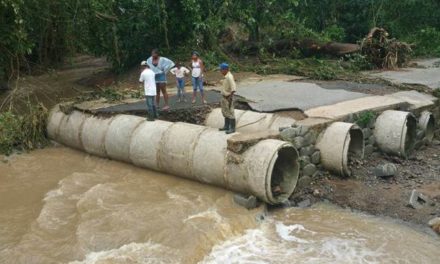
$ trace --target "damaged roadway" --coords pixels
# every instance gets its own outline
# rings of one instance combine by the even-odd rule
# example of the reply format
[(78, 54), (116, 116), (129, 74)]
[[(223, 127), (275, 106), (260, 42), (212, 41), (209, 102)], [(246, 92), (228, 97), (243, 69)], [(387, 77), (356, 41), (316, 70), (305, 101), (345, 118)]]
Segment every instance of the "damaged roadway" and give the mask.
[[(327, 200), (342, 206), (371, 213), (375, 215), (384, 215), (427, 226), (428, 221), (440, 215), (440, 146), (437, 132), (437, 141), (431, 146), (423, 147), (407, 160), (386, 155), (375, 151), (372, 155), (368, 155), (365, 159), (352, 164), (353, 178), (343, 178), (327, 173), (322, 170), (300, 180), (296, 190), (291, 199), (291, 204), (298, 204), (308, 199), (313, 203), (318, 201)], [(401, 109), (425, 108), (439, 103), (436, 98), (413, 91), (397, 91), (393, 88), (377, 86), (373, 87), (366, 85), (358, 86), (348, 83), (341, 89), (335, 89), (338, 84), (322, 84), (318, 85), (293, 82), (281, 82), (277, 80), (272, 82), (285, 89), (296, 90), (288, 87), (299, 87), (304, 90), (299, 94), (307, 94), (301, 100), (295, 101), (290, 100), (286, 106), (282, 100), (278, 103), (273, 103), (275, 99), (268, 101), (264, 97), (252, 95), (253, 89), (245, 92), (247, 85), (239, 86), (240, 90), (238, 95), (252, 107), (251, 98), (261, 98), (253, 103), (264, 110), (276, 111), (282, 109), (302, 109), (309, 118), (297, 121), (301, 124), (310, 124), (314, 126), (337, 120), (343, 120), (351, 114), (370, 110)], [(433, 203), (426, 204), (416, 209), (407, 206), (413, 189), (428, 196)], [(374, 172), (378, 164), (391, 163), (397, 167), (397, 173), (389, 177), (377, 177)], [(261, 89), (272, 96), (277, 94), (278, 89), (271, 90), (263, 81), (255, 83), (261, 85)], [(105, 111), (118, 109), (113, 107), (104, 107)], [(372, 93), (364, 92), (369, 89), (375, 89)], [(215, 97), (209, 102), (214, 104)], [(139, 109), (142, 103), (137, 102)], [(273, 108), (263, 108), (269, 105)], [(214, 97), (217, 93), (211, 92)]]

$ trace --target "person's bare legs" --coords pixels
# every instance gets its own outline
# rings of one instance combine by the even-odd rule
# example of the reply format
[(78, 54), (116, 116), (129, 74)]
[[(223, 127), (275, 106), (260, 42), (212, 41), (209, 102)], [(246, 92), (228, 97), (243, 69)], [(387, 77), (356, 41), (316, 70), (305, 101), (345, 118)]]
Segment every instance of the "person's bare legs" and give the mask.
[(198, 82), (200, 94), (201, 94), (202, 103), (205, 104), (208, 102), (205, 99), (204, 90), (203, 81), (203, 77), (199, 77), (199, 82)]
[(193, 105), (196, 101), (196, 99), (197, 91), (193, 91), (192, 100)]
[(159, 88), (160, 84), (158, 83), (156, 83), (156, 93), (157, 91), (156, 100), (156, 106), (159, 107), (160, 101), (160, 86)]
[(162, 92), (164, 99), (165, 104), (163, 108), (163, 110), (166, 110), (170, 108), (169, 105), (168, 94), (166, 88), (166, 83), (160, 83), (159, 87)]

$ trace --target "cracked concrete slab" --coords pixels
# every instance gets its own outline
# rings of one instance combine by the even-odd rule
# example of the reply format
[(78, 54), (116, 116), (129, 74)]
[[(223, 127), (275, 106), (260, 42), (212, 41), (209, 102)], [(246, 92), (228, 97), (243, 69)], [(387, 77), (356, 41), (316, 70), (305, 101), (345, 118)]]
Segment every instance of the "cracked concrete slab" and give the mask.
[(409, 110), (413, 110), (418, 109), (429, 107), (434, 105), (438, 102), (438, 98), (428, 94), (422, 93), (412, 90), (410, 91), (404, 91), (391, 94), (387, 95), (387, 96), (395, 98), (404, 100), (409, 103)]
[(427, 59), (417, 60), (413, 62), (417, 64), (417, 66), (418, 66), (426, 68), (439, 68), (440, 66), (440, 58), (429, 58), (431, 59)]
[(331, 105), (318, 107), (307, 110), (305, 113), (308, 117), (313, 118), (321, 118), (335, 120), (342, 120), (351, 114), (354, 114), (366, 111), (381, 111), (391, 109), (397, 109), (405, 107), (408, 107), (408, 103), (405, 100), (388, 96), (370, 96), (347, 101), (346, 101)]
[[(382, 78), (396, 84), (414, 84), (423, 85), (428, 87), (432, 89), (436, 89), (440, 88), (440, 68), (435, 66), (434, 61), (430, 61), (423, 64), (428, 65), (428, 68), (407, 68), (396, 71), (386, 71), (375, 73), (369, 73), (370, 76)], [(430, 64), (433, 67), (429, 67)]]
[(272, 112), (284, 110), (292, 110), (297, 109), (303, 111), (320, 106), (334, 104), (340, 102), (368, 96), (367, 94), (334, 89), (325, 89), (313, 83), (295, 82), (269, 81), (263, 81), (255, 84), (239, 87), (237, 93), (241, 100), (247, 102), (254, 111), (263, 112)]

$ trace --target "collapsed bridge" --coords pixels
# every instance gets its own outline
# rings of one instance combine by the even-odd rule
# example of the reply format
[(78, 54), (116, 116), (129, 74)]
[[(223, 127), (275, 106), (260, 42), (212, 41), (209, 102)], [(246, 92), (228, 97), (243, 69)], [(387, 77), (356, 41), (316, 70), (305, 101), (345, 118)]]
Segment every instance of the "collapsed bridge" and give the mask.
[[(135, 115), (113, 114), (98, 115), (95, 107), (92, 112), (82, 106), (78, 105), (67, 111), (58, 106), (51, 110), (48, 122), (48, 134), (50, 138), (65, 145), (102, 157), (127, 162), (142, 167), (163, 172), (213, 185), (244, 194), (253, 195), (270, 204), (278, 204), (288, 199), (294, 191), (299, 178), (306, 176), (314, 177), (321, 170), (327, 170), (345, 177), (351, 176), (350, 161), (354, 159), (360, 159), (376, 150), (406, 158), (416, 149), (432, 141), (436, 130), (439, 126), (440, 108), (436, 97), (413, 91), (407, 91), (381, 96), (374, 96), (353, 94), (341, 100), (337, 97), (327, 97), (328, 105), (319, 105), (314, 97), (314, 104), (304, 111), (305, 118), (297, 118), (293, 115), (283, 115), (279, 113), (263, 113), (247, 110), (236, 110), (237, 128), (238, 133), (230, 136), (216, 130), (224, 125), (220, 109), (214, 109), (205, 115), (204, 126), (185, 123), (164, 121), (148, 122), (143, 118)], [(255, 103), (255, 107), (270, 107), (270, 105)], [(279, 186), (282, 192), (274, 192)]]

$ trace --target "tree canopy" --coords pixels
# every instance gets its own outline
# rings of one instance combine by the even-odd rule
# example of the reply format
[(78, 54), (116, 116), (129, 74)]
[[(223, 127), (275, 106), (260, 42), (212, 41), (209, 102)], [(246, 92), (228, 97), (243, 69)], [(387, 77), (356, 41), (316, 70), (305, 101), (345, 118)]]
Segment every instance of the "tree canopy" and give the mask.
[(400, 1), (386, 0), (258, 0), (252, 1), (236, 0), (32, 0), (0, 0), (0, 79), (8, 79), (16, 76), (23, 71), (29, 71), (36, 65), (55, 67), (67, 57), (77, 53), (89, 53), (99, 56), (106, 56), (117, 70), (122, 70), (131, 66), (147, 56), (152, 47), (157, 47), (172, 52), (195, 49), (200, 49), (208, 51), (218, 50), (220, 36), (230, 26), (241, 27), (249, 41), (270, 41), (281, 39), (319, 38), (329, 40), (355, 42), (365, 36), (370, 28), (376, 26), (384, 27), (394, 36), (417, 45), (416, 51), (418, 55), (433, 54), (440, 55), (440, 11), (440, 2), (436, 0), (404, 0)]

